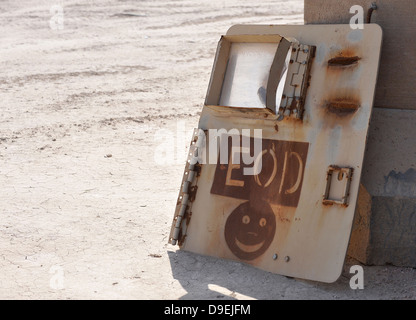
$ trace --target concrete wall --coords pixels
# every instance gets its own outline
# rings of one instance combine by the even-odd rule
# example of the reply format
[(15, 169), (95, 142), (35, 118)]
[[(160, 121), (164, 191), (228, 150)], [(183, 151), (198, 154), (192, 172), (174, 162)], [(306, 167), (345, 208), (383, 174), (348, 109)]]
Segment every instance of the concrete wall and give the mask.
[[(363, 263), (380, 265), (386, 263), (395, 265), (416, 267), (416, 92), (413, 79), (416, 79), (416, 0), (377, 0), (378, 10), (374, 11), (371, 21), (381, 25), (384, 33), (383, 45), (374, 111), (370, 125), (367, 148), (363, 167), (362, 184), (350, 243), (349, 254)], [(326, 24), (349, 23), (352, 16), (349, 9), (354, 5), (361, 5), (365, 10), (365, 15), (373, 0), (305, 0), (305, 24)]]
[[(409, 266), (416, 267), (416, 129), (416, 111), (410, 110), (399, 110), (375, 108), (371, 121), (361, 183), (365, 191), (361, 190), (356, 215), (364, 217), (355, 223), (350, 245), (356, 246), (356, 250), (350, 249), (350, 255), (367, 264), (381, 265), (386, 263), (401, 266)], [(370, 210), (368, 204), (368, 199), (366, 194), (370, 195)], [(364, 249), (367, 254), (358, 258)]]

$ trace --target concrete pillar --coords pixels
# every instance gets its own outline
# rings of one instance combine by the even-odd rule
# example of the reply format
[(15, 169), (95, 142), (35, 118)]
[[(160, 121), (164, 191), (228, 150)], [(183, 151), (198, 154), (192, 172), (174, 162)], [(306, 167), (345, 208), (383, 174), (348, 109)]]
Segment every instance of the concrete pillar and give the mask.
[(363, 170), (362, 183), (348, 254), (365, 264), (376, 265), (389, 264), (416, 267), (416, 91), (414, 83), (416, 76), (416, 0), (305, 0), (305, 24), (328, 24), (349, 23), (354, 14), (349, 11), (354, 4), (364, 7), (365, 17), (372, 2), (376, 2), (378, 9), (372, 13), (372, 22), (377, 23), (383, 28), (383, 44), (374, 111), (370, 125), (368, 141)]

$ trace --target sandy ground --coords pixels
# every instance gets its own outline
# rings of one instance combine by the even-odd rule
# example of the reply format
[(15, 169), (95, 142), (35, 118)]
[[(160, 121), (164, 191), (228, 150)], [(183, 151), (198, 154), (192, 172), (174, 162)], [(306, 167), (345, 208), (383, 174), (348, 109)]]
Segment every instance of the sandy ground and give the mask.
[[(350, 290), (349, 261), (341, 278), (334, 284), (324, 284), (287, 278), (258, 270), (244, 264), (201, 256), (180, 251), (167, 243), (169, 231), (183, 170), (186, 150), (180, 147), (189, 141), (192, 128), (197, 125), (209, 78), (217, 41), (230, 26), (237, 23), (292, 24), (303, 23), (303, 1), (201, 0), (108, 1), (54, 0), (22, 1), (2, 0), (0, 4), (0, 183), (2, 187), (0, 194), (0, 299), (344, 299), (416, 299), (416, 270), (391, 267), (365, 267), (365, 290)], [(161, 137), (174, 137), (175, 157), (166, 163)], [(56, 4), (63, 8), (63, 25), (56, 19)]]

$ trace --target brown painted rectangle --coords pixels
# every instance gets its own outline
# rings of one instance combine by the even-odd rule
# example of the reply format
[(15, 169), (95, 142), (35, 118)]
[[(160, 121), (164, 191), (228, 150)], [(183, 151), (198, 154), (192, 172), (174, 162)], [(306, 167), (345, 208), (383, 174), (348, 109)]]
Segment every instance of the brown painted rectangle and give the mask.
[[(261, 154), (257, 155), (250, 164), (245, 164), (242, 156), (241, 151), (236, 153), (240, 158), (240, 164), (236, 164), (236, 157), (233, 164), (231, 160), (233, 156), (231, 153), (232, 145), (230, 136), (228, 143), (228, 164), (221, 164), (219, 155), (213, 182), (211, 193), (217, 195), (240, 199), (249, 200), (253, 202), (261, 201), (265, 201), (271, 204), (276, 204), (293, 207), (297, 207), (299, 201), (308, 151), (309, 143), (300, 142), (261, 139), (262, 149)], [(261, 172), (257, 175), (244, 175), (244, 168), (251, 168), (260, 161), (262, 162)], [(250, 144), (251, 155), (254, 155), (254, 138), (251, 138)]]

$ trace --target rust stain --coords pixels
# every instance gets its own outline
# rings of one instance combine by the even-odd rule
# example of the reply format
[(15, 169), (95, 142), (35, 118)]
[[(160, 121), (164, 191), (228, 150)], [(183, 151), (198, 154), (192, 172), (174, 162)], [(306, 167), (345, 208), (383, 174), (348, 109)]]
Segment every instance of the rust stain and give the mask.
[(292, 126), (297, 125), (303, 125), (304, 121), (301, 119), (296, 118), (292, 117), (286, 117), (280, 122), (284, 123), (282, 122), (288, 123)]
[(334, 202), (326, 200), (322, 200), (324, 201), (322, 202), (324, 206), (333, 206), (334, 204)]
[(327, 207), (330, 207), (336, 204), (336, 205), (340, 207), (346, 208), (350, 205), (348, 203), (342, 204), (337, 204), (335, 203), (331, 200), (323, 200), (322, 204)]
[(345, 99), (341, 98), (339, 99), (333, 100), (326, 103), (326, 108), (327, 112), (340, 116), (347, 116), (353, 114), (360, 108), (360, 104), (355, 100)]
[(182, 232), (182, 230), (181, 230), (178, 237), (178, 241), (177, 243), (179, 247), (182, 247), (183, 246), (185, 241), (186, 235), (185, 236)]
[(284, 126), (284, 130), (290, 130), (294, 141), (306, 141), (306, 137), (305, 124), (309, 121), (307, 118), (303, 117), (303, 119), (299, 119), (291, 117), (285, 117), (280, 123)]
[(275, 124), (274, 128), (277, 133), (279, 130), (278, 124)]
[(275, 116), (274, 112), (273, 112), (267, 108), (258, 108), (242, 107), (220, 106), (215, 106), (207, 105), (208, 108), (213, 110), (219, 113), (219, 115), (240, 117), (241, 116), (246, 116), (252, 119), (252, 118), (257, 117), (262, 117), (266, 119), (270, 117), (275, 117)]
[(331, 171), (339, 171), (343, 169), (342, 167), (335, 165), (331, 165), (330, 168), (327, 173), (329, 173)]
[[(353, 48), (345, 48), (341, 50), (333, 51), (327, 56), (327, 71), (331, 74), (340, 76), (344, 74), (348, 70), (352, 70), (350, 71), (356, 70), (355, 66), (357, 66), (362, 58), (362, 53), (359, 48)], [(345, 76), (349, 75), (347, 73)]]
[(339, 125), (346, 125), (358, 114), (361, 107), (361, 98), (360, 93), (358, 89), (352, 88), (342, 88), (344, 89), (333, 90), (329, 89), (327, 95), (320, 103), (320, 116), (322, 119), (322, 123), (323, 127), (328, 128), (332, 128)]
[(292, 223), (290, 222), (292, 221), (287, 218), (281, 217), (279, 214), (279, 218), (280, 222), (285, 223), (285, 222), (290, 223)]
[(186, 219), (186, 226), (188, 227), (192, 216), (192, 212), (189, 212), (188, 214), (188, 211), (185, 217)]
[(339, 56), (333, 58), (328, 61), (328, 66), (333, 67), (344, 67), (358, 64), (358, 62), (361, 58), (357, 56)]
[(194, 202), (195, 198), (196, 198), (196, 194), (198, 187), (198, 186), (194, 185), (196, 186), (191, 186), (189, 190), (189, 197), (188, 201), (190, 202)]
[(349, 56), (353, 56), (357, 55), (359, 48), (349, 47), (348, 47), (341, 50), (338, 55), (347, 57)]

